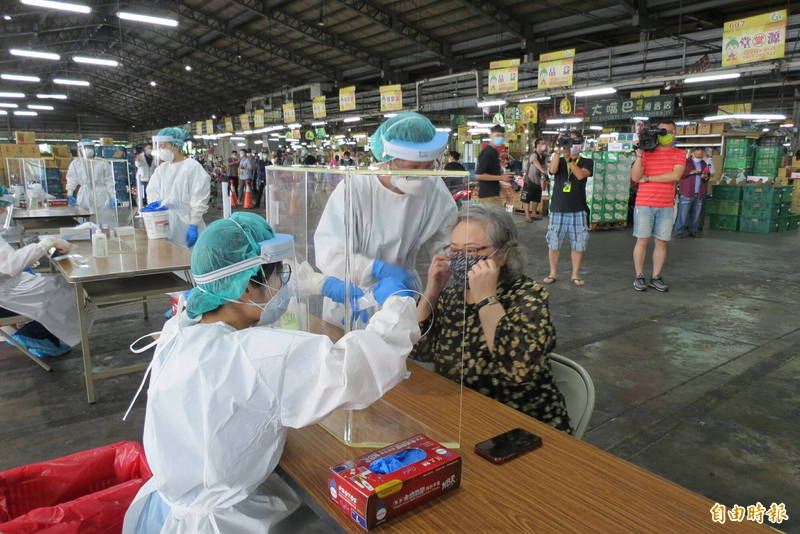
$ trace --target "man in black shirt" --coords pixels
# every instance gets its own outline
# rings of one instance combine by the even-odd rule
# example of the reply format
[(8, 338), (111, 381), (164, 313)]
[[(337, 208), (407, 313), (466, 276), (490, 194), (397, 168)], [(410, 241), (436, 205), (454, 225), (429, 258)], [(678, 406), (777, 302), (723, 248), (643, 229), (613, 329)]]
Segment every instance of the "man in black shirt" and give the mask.
[(449, 151), (449, 161), (445, 166), (443, 170), (450, 171), (466, 171), (465, 167), (460, 163), (460, 153), (456, 151)]
[(579, 273), (583, 252), (585, 251), (589, 236), (587, 222), (588, 206), (586, 200), (586, 180), (593, 172), (593, 160), (579, 156), (584, 143), (580, 132), (573, 131), (570, 135), (572, 142), (572, 147), (557, 146), (551, 160), (549, 170), (554, 176), (551, 199), (549, 223), (547, 237), (550, 269), (549, 274), (542, 282), (550, 284), (556, 281), (557, 267), (561, 245), (565, 236), (570, 237), (572, 268), (571, 282), (577, 286), (582, 286), (586, 283), (581, 279)]
[(351, 157), (351, 155), (349, 151), (345, 151), (342, 158), (339, 163), (342, 166), (355, 166), (355, 162)]
[(503, 146), (505, 130), (501, 125), (496, 125), (491, 128), (490, 142), (479, 154), (475, 173), (475, 177), (479, 182), (479, 198), (481, 202), (504, 208), (505, 203), (501, 196), (501, 181), (507, 186), (512, 175), (504, 175), (500, 162), (499, 152), (496, 147)]

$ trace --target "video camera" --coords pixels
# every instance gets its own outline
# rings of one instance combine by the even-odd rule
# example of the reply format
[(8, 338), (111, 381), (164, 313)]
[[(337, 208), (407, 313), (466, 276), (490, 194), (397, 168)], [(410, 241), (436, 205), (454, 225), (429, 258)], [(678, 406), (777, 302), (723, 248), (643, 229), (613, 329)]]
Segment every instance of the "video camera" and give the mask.
[(569, 149), (575, 144), (583, 144), (583, 138), (574, 138), (569, 135), (562, 135), (557, 138), (556, 143), (557, 146)]
[(659, 146), (658, 136), (666, 135), (669, 133), (665, 128), (652, 127), (646, 127), (639, 135), (639, 143), (635, 148), (647, 151), (653, 151)]

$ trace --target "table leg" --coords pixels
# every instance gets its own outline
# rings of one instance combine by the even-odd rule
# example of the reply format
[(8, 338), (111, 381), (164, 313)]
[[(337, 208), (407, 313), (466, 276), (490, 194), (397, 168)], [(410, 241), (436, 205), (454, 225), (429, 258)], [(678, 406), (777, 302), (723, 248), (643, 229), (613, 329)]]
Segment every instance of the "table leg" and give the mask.
[(81, 336), (81, 342), (86, 390), (88, 403), (92, 404), (96, 402), (96, 397), (94, 385), (93, 366), (90, 349), (89, 338), (86, 295), (82, 283), (78, 282), (75, 286)]
[(143, 311), (144, 319), (148, 321), (149, 315), (148, 308), (147, 297), (143, 297), (142, 299)]

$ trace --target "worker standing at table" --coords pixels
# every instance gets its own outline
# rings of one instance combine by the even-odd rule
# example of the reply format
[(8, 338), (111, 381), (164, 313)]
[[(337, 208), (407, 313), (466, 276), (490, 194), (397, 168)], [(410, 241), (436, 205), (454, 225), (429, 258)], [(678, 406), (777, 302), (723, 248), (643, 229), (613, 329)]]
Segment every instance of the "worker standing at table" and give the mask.
[(174, 243), (190, 247), (194, 246), (199, 234), (206, 227), (202, 217), (208, 210), (210, 195), (210, 176), (199, 162), (186, 156), (182, 150), (190, 134), (181, 128), (171, 127), (162, 129), (153, 139), (155, 154), (158, 163), (147, 187), (148, 207), (156, 208), (164, 205), (169, 209), (170, 239)]
[(68, 201), (70, 205), (76, 205), (95, 214), (110, 207), (115, 206), (115, 191), (110, 162), (96, 159), (96, 149), (93, 141), (89, 139), (82, 139), (78, 144), (79, 157), (71, 161), (66, 174)]
[[(70, 245), (61, 239), (50, 237), (40, 238), (40, 241), (15, 250), (0, 236), (0, 317), (22, 315), (34, 320), (18, 330), (12, 337), (36, 356), (41, 357), (62, 355), (80, 342), (80, 332), (78, 316), (75, 310), (75, 290), (59, 276), (37, 274), (31, 269), (41, 257), (47, 254), (54, 248), (65, 254)], [(5, 208), (12, 202), (4, 185), (0, 184), (0, 214), (4, 214)]]
[(405, 295), (401, 282), (386, 278), (374, 292), (383, 305), (365, 330), (350, 333), (334, 343), (326, 336), (271, 327), (289, 307), (292, 272), (283, 261), (294, 257), (292, 237), (275, 234), (263, 217), (254, 213), (236, 212), (228, 219), (215, 220), (199, 238), (192, 254), (191, 271), (197, 285), (188, 300), (186, 310), (165, 324), (152, 361), (143, 442), (153, 477), (141, 488), (126, 514), (123, 534), (255, 533), (306, 532), (291, 514), (301, 505), (298, 497), (274, 471), (283, 451), (287, 429), (313, 425), (337, 409), (364, 409), (401, 381), (406, 374), (406, 357), (419, 337), (414, 298)]
[[(448, 229), (456, 219), (457, 207), (447, 187), (438, 175), (381, 175), (377, 171), (375, 175), (353, 175), (336, 187), (324, 210), (315, 233), (316, 265), (323, 273), (344, 279), (347, 248), (345, 243), (346, 189), (350, 186), (350, 202), (355, 241), (351, 244), (353, 283), (360, 288), (368, 287), (387, 276), (399, 278), (419, 290), (421, 286), (416, 270), (416, 258), (421, 247), (427, 246), (431, 255), (442, 252), (449, 241)], [(377, 129), (370, 139), (371, 149), (380, 166), (388, 170), (429, 170), (448, 145), (448, 133), (438, 131), (427, 117), (413, 112), (405, 112), (387, 120)], [(344, 321), (343, 307), (325, 300), (322, 318), (334, 324)], [(327, 289), (322, 293), (329, 298), (337, 296)]]

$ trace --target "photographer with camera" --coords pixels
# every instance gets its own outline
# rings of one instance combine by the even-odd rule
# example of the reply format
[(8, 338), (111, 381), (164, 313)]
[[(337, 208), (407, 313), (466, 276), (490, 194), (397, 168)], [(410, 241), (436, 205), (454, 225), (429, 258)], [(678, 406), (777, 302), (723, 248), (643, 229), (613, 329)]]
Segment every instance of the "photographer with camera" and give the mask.
[(552, 192), (550, 202), (550, 216), (547, 235), (548, 252), (550, 272), (543, 282), (552, 285), (557, 279), (557, 265), (564, 237), (568, 235), (570, 240), (572, 269), (571, 282), (577, 286), (582, 286), (586, 283), (580, 278), (579, 272), (583, 255), (589, 238), (587, 221), (588, 207), (586, 200), (586, 179), (593, 174), (593, 160), (579, 157), (583, 146), (583, 138), (581, 132), (573, 131), (567, 136), (559, 137), (549, 167), (549, 172), (554, 175)]
[(475, 177), (479, 182), (479, 199), (481, 203), (490, 204), (505, 209), (505, 202), (501, 196), (501, 184), (510, 188), (510, 181), (513, 175), (508, 173), (504, 174), (500, 161), (500, 156), (497, 149), (505, 144), (505, 128), (497, 123), (490, 129), (490, 142), (482, 150), (479, 155), (476, 166)]
[[(648, 129), (640, 135), (640, 145), (636, 152), (637, 158), (632, 168), (631, 179), (639, 184), (634, 211), (634, 227), (633, 234), (637, 239), (633, 254), (635, 271), (634, 290), (645, 292), (648, 286), (660, 292), (668, 292), (668, 287), (661, 277), (661, 273), (667, 254), (667, 243), (670, 239), (674, 220), (675, 185), (682, 178), (686, 162), (686, 155), (684, 150), (672, 146), (675, 133), (675, 123), (669, 119), (659, 122), (656, 129)], [(645, 283), (644, 266), (648, 244), (651, 238), (656, 239), (653, 254), (653, 274), (649, 283)], [(651, 140), (655, 136), (658, 144), (652, 148), (655, 143)]]

